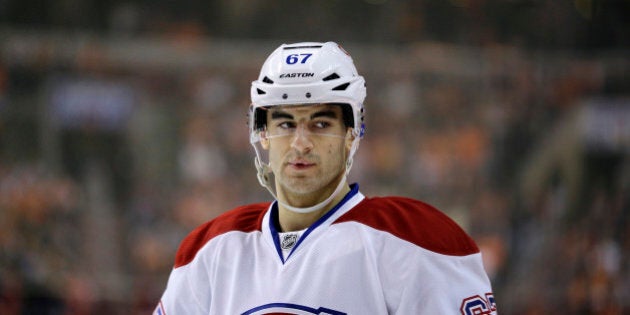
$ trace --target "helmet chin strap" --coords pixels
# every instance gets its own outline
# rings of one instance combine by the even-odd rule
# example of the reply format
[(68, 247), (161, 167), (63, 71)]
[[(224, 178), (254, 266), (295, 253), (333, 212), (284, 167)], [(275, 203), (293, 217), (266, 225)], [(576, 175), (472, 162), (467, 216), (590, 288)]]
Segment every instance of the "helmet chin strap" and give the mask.
[(341, 191), (346, 183), (346, 179), (345, 174), (340, 180), (335, 190), (328, 198), (321, 202), (315, 205), (308, 207), (295, 207), (281, 201), (276, 197), (276, 199), (280, 205), (293, 212), (305, 214), (317, 211), (323, 208), (331, 202)]

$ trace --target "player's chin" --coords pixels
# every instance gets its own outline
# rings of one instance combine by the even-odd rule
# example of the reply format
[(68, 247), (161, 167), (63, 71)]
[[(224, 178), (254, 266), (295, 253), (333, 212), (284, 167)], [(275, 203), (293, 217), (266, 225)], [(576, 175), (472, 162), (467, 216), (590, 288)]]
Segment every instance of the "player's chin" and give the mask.
[(285, 176), (283, 183), (285, 188), (294, 193), (301, 194), (305, 194), (312, 193), (319, 186), (317, 182), (312, 176), (308, 176), (304, 174), (291, 174), (293, 175)]

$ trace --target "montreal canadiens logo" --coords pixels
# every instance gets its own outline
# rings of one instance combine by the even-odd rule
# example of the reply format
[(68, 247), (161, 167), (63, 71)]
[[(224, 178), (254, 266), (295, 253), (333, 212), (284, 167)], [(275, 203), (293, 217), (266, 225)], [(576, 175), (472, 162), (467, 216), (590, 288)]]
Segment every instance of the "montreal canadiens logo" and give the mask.
[(240, 315), (314, 315), (312, 314), (321, 315), (346, 315), (347, 313), (321, 307), (319, 308), (313, 308), (300, 305), (296, 304), (278, 303), (271, 303), (254, 308), (243, 313)]

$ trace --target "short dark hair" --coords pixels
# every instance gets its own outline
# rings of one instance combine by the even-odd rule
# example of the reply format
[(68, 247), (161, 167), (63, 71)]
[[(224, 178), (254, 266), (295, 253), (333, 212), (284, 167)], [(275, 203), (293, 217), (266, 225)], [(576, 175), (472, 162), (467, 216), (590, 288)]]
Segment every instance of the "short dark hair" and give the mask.
[(343, 119), (345, 125), (350, 128), (354, 128), (354, 116), (353, 112), (352, 107), (350, 104), (344, 103), (329, 103), (327, 104), (333, 105), (337, 105), (341, 107)]

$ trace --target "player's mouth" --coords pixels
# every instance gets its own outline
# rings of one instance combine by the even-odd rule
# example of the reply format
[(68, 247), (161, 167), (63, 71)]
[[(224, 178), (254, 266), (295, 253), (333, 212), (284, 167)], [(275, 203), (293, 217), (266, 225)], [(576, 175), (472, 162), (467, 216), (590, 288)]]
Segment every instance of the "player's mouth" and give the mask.
[(293, 161), (288, 162), (289, 167), (290, 167), (297, 170), (304, 170), (312, 167), (316, 164), (305, 160), (295, 160)]

